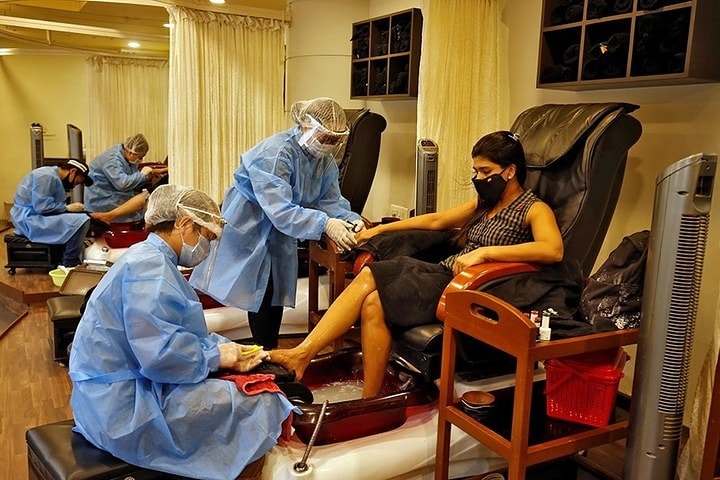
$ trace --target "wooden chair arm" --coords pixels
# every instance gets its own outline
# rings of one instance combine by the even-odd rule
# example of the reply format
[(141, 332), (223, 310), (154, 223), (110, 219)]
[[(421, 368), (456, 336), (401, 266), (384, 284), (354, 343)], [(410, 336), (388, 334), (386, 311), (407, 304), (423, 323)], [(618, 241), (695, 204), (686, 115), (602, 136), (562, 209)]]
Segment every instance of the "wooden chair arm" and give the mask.
[(533, 264), (521, 262), (489, 262), (471, 266), (464, 270), (453, 278), (449, 285), (445, 289), (438, 303), (436, 311), (436, 316), (439, 320), (444, 321), (447, 315), (446, 310), (446, 297), (449, 293), (466, 290), (476, 290), (481, 286), (493, 280), (515, 274), (536, 272), (540, 271), (540, 266)]

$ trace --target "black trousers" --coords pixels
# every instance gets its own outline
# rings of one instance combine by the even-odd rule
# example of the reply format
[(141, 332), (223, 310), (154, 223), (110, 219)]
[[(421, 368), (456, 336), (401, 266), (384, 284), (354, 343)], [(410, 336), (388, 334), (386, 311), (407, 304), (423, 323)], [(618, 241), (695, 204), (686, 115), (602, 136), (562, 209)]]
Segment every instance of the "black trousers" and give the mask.
[(248, 320), (254, 343), (260, 345), (266, 350), (277, 348), (284, 307), (282, 306), (272, 306), (271, 304), (273, 293), (273, 279), (271, 274), (260, 308), (257, 312), (248, 312)]

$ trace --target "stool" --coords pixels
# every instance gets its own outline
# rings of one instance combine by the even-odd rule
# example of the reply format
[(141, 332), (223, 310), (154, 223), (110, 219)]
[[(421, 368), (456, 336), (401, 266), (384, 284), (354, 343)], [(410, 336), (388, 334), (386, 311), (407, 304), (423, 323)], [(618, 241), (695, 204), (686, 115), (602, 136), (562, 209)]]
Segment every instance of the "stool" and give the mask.
[(74, 334), (81, 317), (80, 308), (84, 300), (84, 296), (80, 295), (64, 295), (62, 296), (54, 297), (47, 300), (48, 313), (53, 326), (53, 337), (54, 361), (67, 364), (68, 360), (68, 347), (73, 340)]
[(28, 238), (15, 234), (7, 234), (4, 238), (7, 250), (7, 258), (8, 262), (6, 266), (10, 275), (15, 275), (15, 268), (44, 268), (48, 270), (54, 269), (61, 263), (64, 250), (64, 245), (55, 245), (31, 242)]
[(81, 435), (72, 431), (74, 424), (73, 419), (31, 428), (25, 432), (28, 451), (28, 479), (33, 480), (143, 480), (173, 478), (160, 472), (148, 470), (128, 464), (91, 444)]

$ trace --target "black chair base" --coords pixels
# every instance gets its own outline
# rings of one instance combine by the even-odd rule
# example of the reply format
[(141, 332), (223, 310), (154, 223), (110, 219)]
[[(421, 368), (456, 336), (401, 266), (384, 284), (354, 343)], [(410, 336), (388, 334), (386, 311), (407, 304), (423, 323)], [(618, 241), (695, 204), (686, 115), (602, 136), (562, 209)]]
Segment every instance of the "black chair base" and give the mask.
[(14, 234), (9, 234), (4, 237), (7, 250), (7, 258), (8, 262), (5, 266), (8, 270), (9, 274), (14, 275), (16, 268), (42, 268), (48, 270), (56, 268), (61, 262), (64, 250), (64, 245), (54, 245), (32, 242), (27, 238), (23, 236)]
[(68, 348), (73, 340), (75, 331), (81, 318), (80, 308), (85, 298), (80, 295), (67, 295), (47, 299), (48, 313), (53, 326), (53, 339), (54, 361), (67, 365), (69, 355)]
[(33, 480), (144, 480), (165, 479), (173, 477), (160, 472), (143, 469), (126, 463), (95, 447), (79, 434), (72, 431), (74, 424), (73, 419), (31, 428), (25, 433), (28, 450), (28, 479)]

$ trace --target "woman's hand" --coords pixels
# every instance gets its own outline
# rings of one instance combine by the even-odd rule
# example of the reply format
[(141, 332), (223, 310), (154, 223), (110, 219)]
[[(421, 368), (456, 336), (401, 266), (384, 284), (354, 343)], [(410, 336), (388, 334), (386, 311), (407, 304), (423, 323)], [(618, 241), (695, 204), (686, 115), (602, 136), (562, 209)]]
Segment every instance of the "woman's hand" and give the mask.
[(457, 275), (470, 266), (490, 261), (488, 254), (488, 247), (480, 247), (466, 254), (461, 255), (457, 257), (453, 265), (453, 274)]

